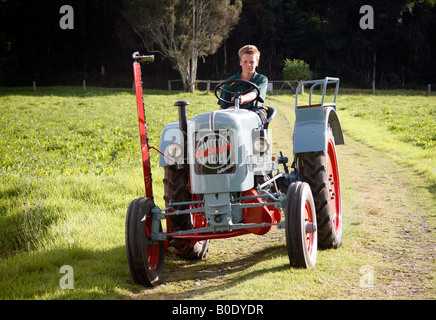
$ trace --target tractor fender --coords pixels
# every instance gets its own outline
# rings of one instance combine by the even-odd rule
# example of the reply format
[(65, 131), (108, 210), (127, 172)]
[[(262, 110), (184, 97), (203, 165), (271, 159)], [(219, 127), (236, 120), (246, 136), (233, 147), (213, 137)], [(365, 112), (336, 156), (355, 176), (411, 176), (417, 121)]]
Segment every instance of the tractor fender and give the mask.
[[(328, 119), (327, 125), (331, 127), (335, 142), (336, 145), (343, 145), (346, 143), (345, 142), (340, 122), (337, 113), (334, 108), (328, 108), (328, 116), (325, 118)], [(327, 150), (327, 146), (326, 144), (326, 149), (324, 150)]]
[[(179, 129), (179, 122), (169, 122), (164, 128), (161, 135), (159, 150), (165, 154), (168, 154), (167, 151), (168, 146), (172, 143), (181, 143), (181, 133)], [(173, 165), (176, 164), (161, 154), (159, 154), (159, 167), (163, 167), (169, 165)]]
[(344, 139), (339, 119), (334, 107), (324, 107), (315, 107), (296, 110), (296, 118), (293, 137), (294, 154), (300, 153), (322, 151), (327, 151), (327, 133), (328, 127), (331, 127), (336, 145), (344, 144)]

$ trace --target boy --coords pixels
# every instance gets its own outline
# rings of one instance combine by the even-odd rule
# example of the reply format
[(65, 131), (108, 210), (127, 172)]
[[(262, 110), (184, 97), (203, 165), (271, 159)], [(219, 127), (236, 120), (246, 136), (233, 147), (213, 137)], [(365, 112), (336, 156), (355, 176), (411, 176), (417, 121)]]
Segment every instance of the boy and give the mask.
[[(240, 61), (241, 71), (228, 79), (240, 79), (252, 82), (258, 86), (260, 91), (259, 99), (265, 100), (268, 82), (268, 78), (265, 76), (256, 72), (256, 68), (259, 66), (260, 53), (256, 46), (252, 45), (244, 45), (238, 52)], [(256, 96), (256, 92), (252, 91), (240, 97), (240, 108), (248, 109), (257, 113), (261, 119), (263, 124), (267, 123), (266, 118), (265, 110), (261, 101), (255, 100)], [(242, 83), (229, 83), (223, 88), (235, 92), (237, 91), (242, 92), (250, 87)], [(224, 100), (233, 101), (234, 99), (229, 93), (222, 91), (221, 96)], [(218, 103), (221, 107), (221, 109), (226, 109), (231, 105), (220, 101)]]

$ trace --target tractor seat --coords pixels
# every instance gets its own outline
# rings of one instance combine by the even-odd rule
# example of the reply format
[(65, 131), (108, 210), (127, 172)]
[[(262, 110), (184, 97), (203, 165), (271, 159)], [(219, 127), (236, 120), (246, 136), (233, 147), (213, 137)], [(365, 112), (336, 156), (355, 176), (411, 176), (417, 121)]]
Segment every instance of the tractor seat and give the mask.
[(267, 116), (268, 123), (270, 123), (276, 115), (277, 112), (276, 108), (269, 106), (264, 106)]

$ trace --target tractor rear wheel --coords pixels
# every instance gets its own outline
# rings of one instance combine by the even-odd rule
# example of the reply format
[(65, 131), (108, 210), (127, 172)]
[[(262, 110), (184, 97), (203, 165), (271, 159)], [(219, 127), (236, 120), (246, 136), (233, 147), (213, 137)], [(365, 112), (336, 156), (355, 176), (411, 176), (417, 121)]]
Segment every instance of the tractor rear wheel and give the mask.
[(323, 249), (336, 248), (340, 247), (342, 240), (342, 221), (341, 192), (337, 157), (334, 138), (330, 126), (328, 129), (328, 136), (327, 151), (302, 153), (297, 155), (297, 167), (302, 181), (309, 184), (314, 198), (316, 210), (318, 229), (318, 241), (319, 247)]
[[(163, 181), (164, 185), (164, 198), (167, 208), (171, 199), (172, 202), (180, 202), (193, 201), (194, 199), (189, 187), (189, 170), (179, 169), (175, 166), (170, 166), (165, 169), (165, 176)], [(200, 216), (185, 214), (184, 215), (170, 216), (168, 218), (168, 229), (172, 231), (185, 230), (201, 227), (204, 221)], [(185, 246), (185, 248), (179, 246), (175, 247), (180, 251), (176, 255), (187, 260), (200, 260), (206, 257), (209, 245), (209, 240), (201, 240), (203, 241), (198, 241), (193, 245), (189, 244)], [(182, 210), (189, 209), (190, 205), (184, 205), (180, 206), (174, 206), (176, 210)]]
[[(126, 222), (126, 244), (127, 256), (131, 274), (136, 283), (148, 286), (155, 286), (160, 285), (164, 267), (164, 258), (165, 250), (163, 241), (154, 242), (151, 238), (152, 214), (151, 210), (156, 206), (152, 200), (147, 198), (138, 198), (131, 202), (127, 211)], [(160, 225), (160, 232), (162, 230)]]
[(288, 189), (287, 194), (285, 212), (285, 230), (288, 254), (291, 266), (298, 268), (312, 268), (316, 265), (317, 249), (317, 239), (316, 212), (311, 190), (308, 184), (299, 181), (291, 184)]

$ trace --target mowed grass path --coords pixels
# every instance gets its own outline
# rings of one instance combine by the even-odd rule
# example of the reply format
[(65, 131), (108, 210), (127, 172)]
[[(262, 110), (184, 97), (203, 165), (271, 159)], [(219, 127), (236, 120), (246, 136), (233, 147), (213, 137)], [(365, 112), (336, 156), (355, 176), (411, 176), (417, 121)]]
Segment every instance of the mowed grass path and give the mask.
[[(436, 92), (427, 97), (424, 92), (418, 91), (386, 90), (379, 90), (374, 96), (368, 90), (340, 89), (337, 101), (339, 116), (343, 131), (364, 144), (384, 152), (389, 157), (399, 162), (410, 166), (427, 177), (429, 181), (436, 185)], [(288, 104), (292, 108), (295, 104), (294, 96), (279, 95), (271, 97), (277, 101)], [(308, 94), (301, 96), (299, 104), (307, 103)], [(315, 91), (314, 98), (315, 103), (320, 103), (320, 94)], [(326, 100), (331, 103), (333, 90), (329, 90)]]
[[(86, 93), (79, 88), (41, 88), (35, 94), (28, 89), (1, 89), (0, 93), (0, 260), (0, 299), (114, 299), (127, 298), (150, 299), (188, 298), (211, 299), (266, 299), (389, 298), (391, 293), (381, 290), (394, 280), (380, 270), (396, 269), (395, 261), (388, 260), (382, 269), (380, 253), (372, 260), (367, 260), (375, 255), (370, 246), (383, 241), (383, 234), (371, 235), (373, 230), (365, 228), (365, 223), (374, 217), (356, 203), (358, 181), (349, 179), (354, 169), (347, 166), (344, 175), (344, 208), (353, 208), (351, 215), (345, 219), (344, 247), (338, 250), (320, 252), (317, 268), (311, 271), (289, 269), (282, 232), (269, 234), (265, 237), (249, 236), (212, 242), (208, 259), (192, 264), (170, 256), (166, 257), (165, 285), (155, 289), (145, 289), (132, 283), (128, 268), (124, 243), (124, 222), (126, 209), (131, 200), (144, 195), (136, 109), (134, 94), (126, 90), (90, 88)], [(424, 151), (424, 159), (430, 160), (429, 167), (419, 167), (420, 161), (404, 163), (412, 169), (428, 175), (431, 190), (434, 155), (433, 139), (413, 142), (397, 136), (389, 128), (360, 114), (354, 102), (373, 98), (360, 92), (342, 96), (340, 91), (339, 114), (345, 132), (365, 144), (352, 143), (349, 157), (368, 160), (373, 165), (372, 153), (360, 154), (372, 140), (368, 131)], [(173, 105), (176, 100), (189, 100), (188, 117), (217, 108), (216, 101), (212, 94), (188, 94), (146, 91), (145, 100), (150, 143), (158, 147), (160, 133), (165, 123), (177, 120), (177, 109)], [(292, 157), (291, 133), (293, 97), (274, 97), (290, 102), (291, 108), (282, 108), (273, 131), (274, 146)], [(369, 265), (376, 266), (376, 280), (383, 284), (376, 292), (363, 289), (359, 284), (362, 277), (361, 268)], [(74, 290), (63, 290), (59, 285), (62, 265), (71, 265), (74, 269)], [(153, 173), (156, 204), (163, 207), (162, 171), (156, 165)], [(399, 97), (424, 103), (424, 109), (434, 112), (434, 97)], [(425, 207), (430, 232), (425, 239), (434, 234), (434, 207)], [(419, 298), (429, 298), (431, 293), (425, 285), (419, 292)], [(365, 161), (360, 161), (360, 176), (368, 175)], [(389, 109), (389, 95), (376, 100)], [(399, 148), (396, 161), (403, 161), (403, 148)], [(365, 131), (362, 124), (371, 123), (373, 130)], [(390, 143), (373, 146), (383, 151)], [(152, 162), (157, 163), (157, 154), (153, 154)], [(395, 167), (395, 162), (388, 162), (388, 167)], [(429, 131), (434, 134), (434, 121)], [(424, 179), (415, 186), (425, 185)], [(283, 127), (289, 129), (283, 136)], [(425, 99), (432, 99), (428, 106)]]

